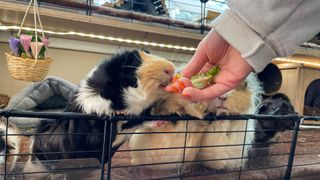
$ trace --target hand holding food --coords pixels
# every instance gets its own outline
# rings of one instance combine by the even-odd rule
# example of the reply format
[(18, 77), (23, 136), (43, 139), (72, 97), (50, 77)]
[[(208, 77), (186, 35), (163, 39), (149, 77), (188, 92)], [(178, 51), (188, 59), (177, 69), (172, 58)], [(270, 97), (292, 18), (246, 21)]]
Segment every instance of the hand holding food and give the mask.
[(185, 87), (193, 87), (198, 89), (202, 89), (212, 84), (213, 82), (214, 76), (218, 74), (220, 70), (219, 67), (215, 66), (209, 70), (208, 72), (204, 73), (199, 73), (191, 77), (190, 79), (182, 77), (182, 75), (180, 74), (176, 74), (171, 84), (166, 87), (166, 91), (174, 93), (181, 93)]

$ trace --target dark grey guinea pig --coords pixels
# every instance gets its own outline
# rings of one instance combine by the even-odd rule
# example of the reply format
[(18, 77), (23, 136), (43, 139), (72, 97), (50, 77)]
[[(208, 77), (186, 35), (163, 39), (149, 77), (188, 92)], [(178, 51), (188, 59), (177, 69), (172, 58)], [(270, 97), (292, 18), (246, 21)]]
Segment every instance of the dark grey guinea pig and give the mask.
[[(287, 130), (292, 129), (294, 126), (294, 122), (291, 120), (257, 120), (257, 124), (256, 125), (257, 131), (255, 134), (255, 142), (258, 143), (267, 143), (271, 141), (275, 138), (276, 138), (278, 133)], [(259, 108), (257, 114), (266, 115), (286, 115), (295, 114), (294, 108), (289, 99), (286, 95), (281, 93), (278, 93), (271, 96), (265, 97), (265, 98), (261, 103)]]
[[(294, 121), (285, 119), (287, 120), (257, 120), (256, 125), (255, 140), (251, 150), (249, 153), (249, 159), (246, 165), (250, 168), (260, 168), (270, 166), (273, 161), (273, 156), (269, 156), (269, 147), (272, 142), (276, 140), (279, 135), (286, 130), (291, 130), (294, 126)], [(257, 114), (268, 115), (286, 115), (295, 114), (294, 108), (290, 102), (289, 98), (285, 95), (281, 93), (278, 93), (271, 96), (264, 97), (264, 99), (261, 103), (258, 109)]]

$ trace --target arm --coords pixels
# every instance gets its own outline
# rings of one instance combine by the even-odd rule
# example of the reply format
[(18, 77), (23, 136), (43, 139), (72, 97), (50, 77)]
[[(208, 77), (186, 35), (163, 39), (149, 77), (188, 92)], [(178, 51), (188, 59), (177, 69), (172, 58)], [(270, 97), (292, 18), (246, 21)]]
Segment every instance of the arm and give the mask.
[(195, 74), (199, 72), (205, 72), (214, 65), (218, 65), (222, 71), (214, 78), (214, 84), (204, 89), (200, 90), (191, 86), (187, 86), (188, 83), (182, 82), (186, 86), (180, 94), (194, 101), (208, 100), (213, 99), (231, 90), (239, 85), (246, 77), (252, 71), (260, 72), (275, 57), (287, 56), (293, 53), (296, 47), (308, 40), (318, 32), (320, 31), (320, 23), (316, 23), (320, 17), (320, 0), (315, 0), (229, 0), (228, 2), (230, 9), (226, 11), (215, 20), (212, 24), (213, 30), (211, 30), (199, 44), (193, 57), (182, 72), (183, 77), (187, 80)]
[(212, 24), (214, 30), (219, 34), (232, 46), (240, 52), (242, 57), (258, 72), (262, 71), (265, 66), (275, 57), (281, 57), (291, 55), (297, 46), (310, 39), (317, 33), (320, 31), (320, 23), (317, 23), (320, 18), (320, 0), (233, 0), (229, 0), (227, 5), (231, 8), (226, 11), (215, 20)]

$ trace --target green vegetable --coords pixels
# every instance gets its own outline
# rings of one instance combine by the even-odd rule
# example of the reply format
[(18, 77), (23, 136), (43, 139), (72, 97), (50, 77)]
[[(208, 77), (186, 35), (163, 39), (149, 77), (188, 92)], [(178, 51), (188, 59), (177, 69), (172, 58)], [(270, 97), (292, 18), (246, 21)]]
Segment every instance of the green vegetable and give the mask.
[(191, 77), (191, 81), (194, 87), (199, 88), (197, 89), (202, 89), (206, 87), (211, 84), (212, 81), (215, 75), (216, 75), (220, 72), (220, 68), (216, 66), (212, 67), (207, 73), (199, 73)]

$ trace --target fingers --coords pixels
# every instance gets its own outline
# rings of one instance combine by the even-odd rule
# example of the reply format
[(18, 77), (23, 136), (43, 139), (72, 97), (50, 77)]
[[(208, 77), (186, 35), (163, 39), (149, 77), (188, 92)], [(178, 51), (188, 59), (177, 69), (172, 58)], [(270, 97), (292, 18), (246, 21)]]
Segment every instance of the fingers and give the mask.
[(201, 41), (194, 55), (190, 61), (187, 65), (182, 72), (182, 76), (185, 77), (190, 78), (195, 74), (199, 72), (208, 61), (208, 59), (206, 53), (206, 52), (203, 41)]
[(201, 73), (205, 73), (209, 71), (214, 65), (210, 63), (206, 63), (204, 67), (200, 70)]
[(183, 96), (188, 99), (192, 101), (196, 101), (197, 102), (202, 101), (211, 100), (220, 96), (226, 93), (234, 88), (234, 87), (229, 86), (219, 83), (218, 83), (202, 90), (190, 87), (184, 89), (182, 93)]
[(222, 65), (221, 70), (214, 80), (215, 84), (202, 90), (197, 89), (193, 88), (185, 88), (182, 93), (183, 96), (193, 101), (211, 100), (224, 94), (236, 87), (245, 79), (252, 70), (252, 68), (242, 57), (241, 59), (240, 53), (233, 49), (231, 49), (228, 55), (228, 59)]
[[(208, 64), (214, 65), (218, 63), (225, 55), (230, 45), (216, 32), (212, 29), (201, 42), (200, 42), (194, 55), (186, 67), (182, 72), (182, 76), (189, 78), (200, 71), (202, 69), (203, 69), (207, 62)], [(204, 70), (208, 70), (206, 66)]]

